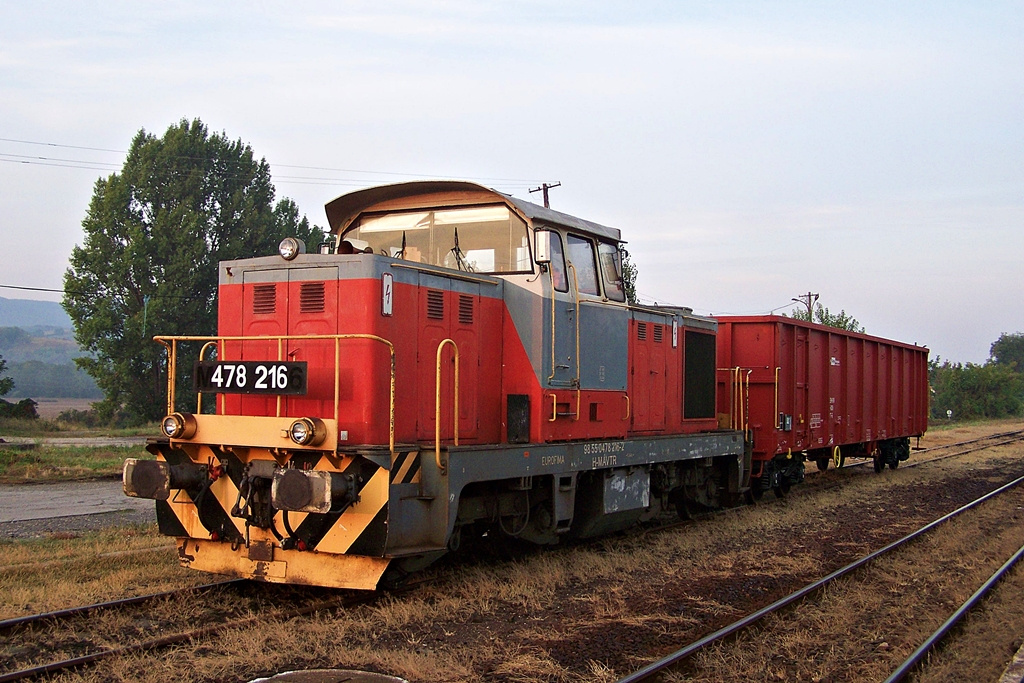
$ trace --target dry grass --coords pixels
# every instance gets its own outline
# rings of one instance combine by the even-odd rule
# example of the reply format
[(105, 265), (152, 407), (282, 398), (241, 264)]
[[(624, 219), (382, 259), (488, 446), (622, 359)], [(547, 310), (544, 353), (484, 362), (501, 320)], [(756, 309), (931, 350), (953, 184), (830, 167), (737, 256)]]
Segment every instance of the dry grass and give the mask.
[(115, 529), (91, 533), (75, 538), (51, 538), (0, 542), (0, 619), (55, 610), (134, 595), (151, 593), (207, 582), (210, 575), (184, 570), (178, 566), (172, 539), (159, 535), (154, 525)]
[[(60, 676), (57, 680), (122, 681), (243, 680), (287, 669), (319, 667), (360, 668), (398, 675), (413, 681), (611, 681), (644, 662), (737, 618), (752, 604), (761, 606), (917, 525), (919, 514), (911, 497), (900, 508), (894, 491), (911, 491), (951, 479), (986, 479), (985, 469), (1021, 457), (1021, 447), (1006, 447), (878, 476), (866, 469), (824, 472), (787, 500), (746, 508), (667, 532), (636, 533), (577, 548), (543, 550), (519, 560), (492, 565), (476, 564), (438, 570), (413, 593), (351, 610), (287, 621), (273, 620), (153, 655), (118, 658), (100, 668)], [(782, 618), (738, 642), (748, 646), (719, 649), (702, 660), (702, 680), (752, 679), (757, 680), (880, 680), (874, 661), (899, 662), (920, 629), (921, 606), (907, 599), (932, 601), (938, 616), (971, 587), (971, 577), (986, 570), (999, 551), (980, 545), (984, 539), (1007, 533), (996, 513), (979, 527), (953, 526), (901, 564), (877, 563), (867, 575), (870, 583), (849, 581), (828, 591), (819, 605), (803, 604), (798, 625)], [(949, 559), (938, 572), (910, 574), (936, 552)], [(140, 575), (121, 579), (137, 583), (159, 574), (157, 563), (139, 567)], [(164, 560), (168, 582), (178, 581), (176, 562)], [(1012, 637), (997, 646), (1001, 658)], [(999, 425), (986, 431), (1008, 431), (1011, 427)], [(971, 438), (959, 432), (950, 441)]]

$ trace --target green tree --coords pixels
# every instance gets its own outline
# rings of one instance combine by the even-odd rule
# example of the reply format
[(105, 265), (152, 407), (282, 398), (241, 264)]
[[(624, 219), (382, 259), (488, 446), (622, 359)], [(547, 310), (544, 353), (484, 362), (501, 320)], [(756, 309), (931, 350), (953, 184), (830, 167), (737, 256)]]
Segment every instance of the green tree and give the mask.
[(6, 362), (0, 355), (0, 396), (6, 395), (14, 388), (14, 382), (12, 378), (5, 376), (6, 372)]
[(991, 363), (983, 365), (953, 363), (937, 358), (929, 362), (929, 383), (933, 391), (931, 412), (933, 418), (947, 419), (947, 410), (952, 411), (953, 419), (996, 418), (1019, 415), (1024, 407), (1024, 376), (1007, 367)]
[(266, 159), (256, 159), (251, 148), (240, 140), (232, 141), (223, 133), (210, 134), (201, 120), (182, 120), (158, 138), (142, 129), (134, 138), (121, 172), (98, 180), (83, 225), (85, 241), (74, 248), (64, 280), (64, 307), (73, 320), (76, 341), (90, 356), (74, 361), (94, 378), (106, 398), (95, 407), (103, 420), (136, 423), (160, 418), (165, 412), (166, 364), (164, 348), (152, 341), (153, 334), (214, 335), (219, 261), (272, 254), (281, 238), (292, 234), (316, 246), (324, 233), (301, 216), (293, 200), (284, 199), (274, 204), (275, 193)]
[(1006, 367), (1019, 373), (1024, 373), (1024, 333), (1003, 334), (990, 346), (990, 358), (992, 363), (1001, 366)]
[(630, 253), (620, 243), (619, 248), (621, 260), (622, 279), (626, 297), (628, 303), (633, 304), (637, 303), (635, 283), (637, 275), (637, 267), (632, 263)]
[(815, 304), (813, 315), (809, 312), (798, 309), (793, 310), (789, 316), (793, 318), (859, 333), (865, 333), (865, 328), (854, 318), (846, 314), (844, 309), (834, 314), (820, 304)]

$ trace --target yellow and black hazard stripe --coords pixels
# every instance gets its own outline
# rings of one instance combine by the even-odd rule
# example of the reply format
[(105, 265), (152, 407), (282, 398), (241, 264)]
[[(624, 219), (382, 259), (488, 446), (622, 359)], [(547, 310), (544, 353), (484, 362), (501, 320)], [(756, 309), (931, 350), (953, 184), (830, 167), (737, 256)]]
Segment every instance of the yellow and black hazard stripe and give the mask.
[(395, 484), (399, 484), (420, 483), (421, 477), (419, 450), (395, 453), (392, 457), (392, 463), (390, 477), (390, 483)]

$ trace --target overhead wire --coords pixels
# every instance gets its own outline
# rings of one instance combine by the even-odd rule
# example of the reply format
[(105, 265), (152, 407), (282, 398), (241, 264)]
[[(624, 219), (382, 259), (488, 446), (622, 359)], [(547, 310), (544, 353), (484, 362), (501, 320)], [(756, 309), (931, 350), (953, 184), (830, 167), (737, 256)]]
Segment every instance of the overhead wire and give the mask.
[[(0, 153), (0, 160), (11, 162), (52, 166), (62, 166), (66, 164), (84, 164), (85, 166), (66, 166), (64, 167), (104, 170), (110, 167), (117, 168), (121, 165), (110, 162), (72, 159), (55, 159), (44, 157), (6, 153)], [(381, 171), (292, 164), (274, 164), (270, 167), (298, 169), (376, 176), (441, 179), (448, 179), (452, 176), (390, 171)], [(370, 179), (346, 178), (331, 178), (296, 176), (274, 176), (275, 179), (286, 183), (309, 184), (371, 184), (377, 181)], [(0, 142), (4, 142), (67, 149), (125, 154), (129, 151), (122, 150), (0, 137)], [(537, 184), (536, 180), (517, 178), (483, 177), (472, 177), (467, 179), (482, 182), (500, 183), (506, 186), (527, 186)], [(190, 161), (198, 161), (204, 158), (173, 154), (172, 158)], [(231, 160), (224, 160), (230, 164), (240, 164), (246, 162)]]

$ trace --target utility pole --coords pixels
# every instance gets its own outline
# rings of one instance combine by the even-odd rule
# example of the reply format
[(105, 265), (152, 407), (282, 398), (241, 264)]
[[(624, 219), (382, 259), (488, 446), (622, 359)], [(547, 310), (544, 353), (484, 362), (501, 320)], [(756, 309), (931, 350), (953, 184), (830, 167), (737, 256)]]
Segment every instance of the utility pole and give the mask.
[(550, 208), (548, 190), (560, 186), (561, 182), (558, 182), (553, 184), (543, 183), (540, 187), (528, 190), (531, 193), (542, 191), (544, 207), (546, 208)]
[(819, 294), (809, 292), (805, 295), (801, 295), (798, 297), (790, 299), (797, 303), (803, 304), (807, 308), (809, 321), (813, 322), (813, 308), (819, 297)]

